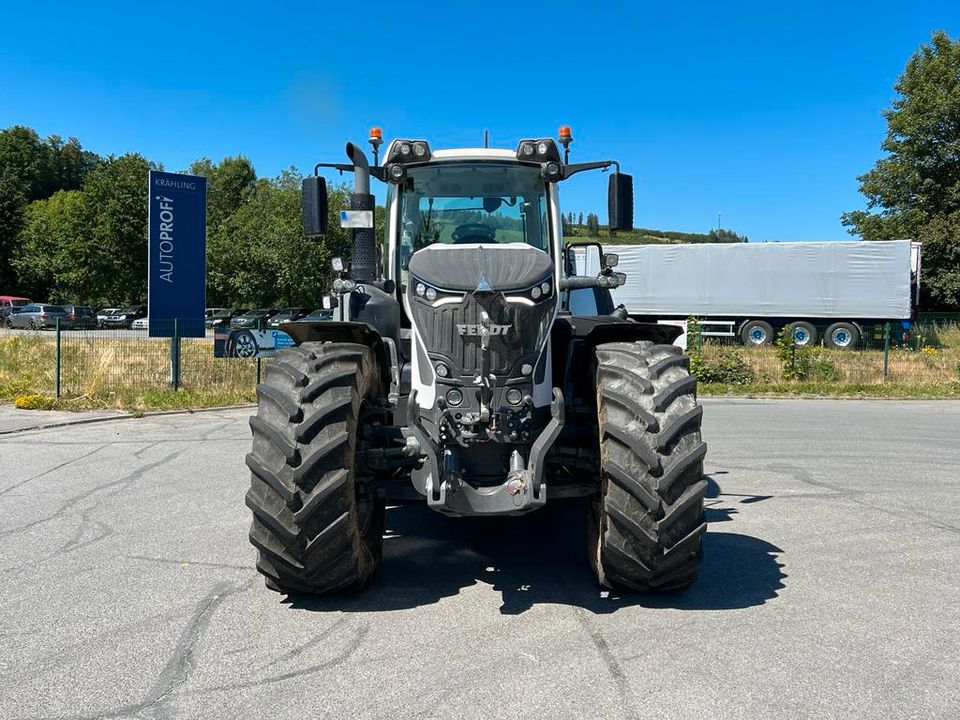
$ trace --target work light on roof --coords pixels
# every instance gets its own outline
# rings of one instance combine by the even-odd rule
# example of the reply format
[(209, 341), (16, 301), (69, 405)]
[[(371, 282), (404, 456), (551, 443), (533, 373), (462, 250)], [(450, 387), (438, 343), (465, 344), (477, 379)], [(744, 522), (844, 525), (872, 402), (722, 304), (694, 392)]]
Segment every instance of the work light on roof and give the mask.
[(542, 138), (540, 139), (526, 139), (521, 141), (518, 146), (517, 153), (518, 159), (525, 161), (545, 162), (550, 161), (560, 162), (560, 156), (555, 141), (549, 138)]
[(429, 146), (427, 142), (423, 140), (410, 140), (400, 139), (392, 142), (388, 150), (386, 160), (387, 163), (414, 163), (425, 162), (430, 159), (431, 154)]

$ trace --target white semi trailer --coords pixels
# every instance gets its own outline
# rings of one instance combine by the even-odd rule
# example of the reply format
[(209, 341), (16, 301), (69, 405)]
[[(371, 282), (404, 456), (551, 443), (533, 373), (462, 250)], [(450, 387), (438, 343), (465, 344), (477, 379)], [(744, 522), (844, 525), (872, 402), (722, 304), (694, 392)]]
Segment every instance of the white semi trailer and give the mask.
[(640, 321), (699, 318), (705, 335), (735, 337), (750, 345), (770, 344), (783, 327), (792, 325), (798, 345), (822, 343), (833, 348), (856, 348), (868, 327), (890, 321), (902, 322), (905, 329), (915, 316), (920, 278), (920, 244), (905, 240), (884, 242), (823, 242), (606, 246), (604, 251), (619, 255), (618, 271), (625, 272), (630, 282), (612, 290), (614, 304), (623, 304), (631, 317)]

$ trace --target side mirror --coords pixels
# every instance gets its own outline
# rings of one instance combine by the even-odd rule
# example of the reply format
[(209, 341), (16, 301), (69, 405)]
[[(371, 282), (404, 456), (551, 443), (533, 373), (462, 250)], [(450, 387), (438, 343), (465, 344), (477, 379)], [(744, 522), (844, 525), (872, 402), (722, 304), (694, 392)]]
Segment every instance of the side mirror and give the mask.
[(623, 231), (628, 232), (633, 230), (633, 181), (632, 176), (619, 172), (610, 175), (608, 189), (608, 226), (611, 231)]
[(301, 198), (303, 233), (308, 237), (312, 237), (325, 235), (327, 230), (328, 202), (326, 183), (324, 178), (316, 176), (306, 177), (302, 182), (302, 194)]

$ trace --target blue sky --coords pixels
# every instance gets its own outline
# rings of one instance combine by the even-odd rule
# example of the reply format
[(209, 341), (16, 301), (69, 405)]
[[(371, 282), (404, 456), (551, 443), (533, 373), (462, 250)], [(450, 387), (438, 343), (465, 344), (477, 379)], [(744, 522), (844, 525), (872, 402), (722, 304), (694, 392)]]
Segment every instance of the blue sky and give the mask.
[[(260, 175), (274, 175), (291, 164), (305, 170), (318, 160), (342, 161), (343, 140), (363, 141), (371, 124), (383, 126), (385, 137), (424, 136), (435, 147), (477, 146), (488, 127), (494, 146), (514, 147), (520, 137), (555, 135), (560, 123), (573, 126), (573, 160), (616, 159), (635, 177), (637, 226), (703, 232), (720, 223), (756, 240), (846, 239), (839, 214), (863, 206), (855, 178), (875, 162), (886, 129), (881, 113), (893, 98), (892, 86), (910, 55), (936, 28), (960, 36), (960, 2), (723, 2), (363, 3), (130, 3), (10, 4), (0, 27), (0, 127), (25, 123), (44, 135), (77, 136), (86, 147), (102, 154), (137, 151), (171, 170), (183, 169), (196, 157), (250, 156)], [(569, 181), (561, 190), (564, 210), (605, 213), (605, 178), (592, 172)]]

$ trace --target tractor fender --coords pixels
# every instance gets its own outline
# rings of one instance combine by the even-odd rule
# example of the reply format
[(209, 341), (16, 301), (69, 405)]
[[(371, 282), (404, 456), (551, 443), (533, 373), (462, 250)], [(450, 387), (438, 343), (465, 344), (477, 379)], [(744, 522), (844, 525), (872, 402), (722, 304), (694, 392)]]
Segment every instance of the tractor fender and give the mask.
[(308, 342), (353, 343), (369, 346), (374, 352), (386, 387), (394, 385), (398, 380), (394, 375), (399, 373), (396, 357), (396, 348), (391, 349), (377, 330), (363, 322), (339, 321), (294, 321), (283, 324), (283, 331), (292, 337), (296, 346)]
[(578, 317), (571, 316), (567, 317), (558, 317), (555, 326), (555, 333), (565, 340), (580, 340), (586, 345), (594, 347), (600, 344), (612, 342), (632, 342), (646, 340), (658, 344), (672, 344), (683, 332), (681, 328), (673, 325), (666, 325), (628, 320), (623, 320), (613, 316)]

